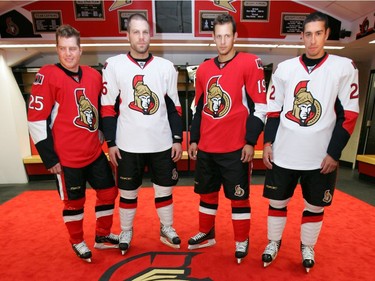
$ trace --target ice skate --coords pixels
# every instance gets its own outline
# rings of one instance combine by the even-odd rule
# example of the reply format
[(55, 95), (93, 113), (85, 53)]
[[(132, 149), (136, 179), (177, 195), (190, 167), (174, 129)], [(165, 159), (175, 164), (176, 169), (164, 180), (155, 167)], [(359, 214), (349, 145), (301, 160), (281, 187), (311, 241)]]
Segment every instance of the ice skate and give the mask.
[(119, 247), (121, 251), (122, 255), (124, 255), (130, 247), (130, 244), (132, 239), (133, 233), (133, 229), (132, 229), (128, 231), (122, 231), (119, 236)]
[(313, 246), (309, 246), (301, 244), (302, 263), (305, 268), (307, 273), (308, 273), (310, 269), (314, 266), (315, 262), (314, 257), (314, 251)]
[(175, 230), (172, 226), (167, 226), (161, 225), (160, 230), (160, 241), (166, 245), (173, 248), (178, 249), (180, 248), (181, 241)]
[(249, 238), (242, 242), (235, 242), (236, 246), (235, 256), (237, 259), (237, 263), (240, 264), (243, 258), (247, 256), (248, 252), (249, 244)]
[(272, 263), (276, 258), (280, 248), (281, 244), (281, 240), (277, 241), (272, 241), (270, 240), (264, 251), (262, 255), (262, 259), (264, 267), (266, 267)]
[(105, 236), (100, 236), (96, 235), (95, 240), (94, 248), (99, 249), (109, 249), (118, 248), (119, 240), (119, 236), (111, 233), (109, 235)]
[(192, 250), (200, 248), (208, 247), (212, 246), (216, 244), (215, 235), (215, 229), (213, 228), (207, 233), (199, 232), (194, 236), (189, 239), (188, 244), (189, 244), (188, 247), (189, 250)]
[(80, 258), (90, 263), (91, 261), (92, 254), (91, 252), (84, 241), (80, 242), (82, 243), (74, 244), (72, 245), (73, 249), (79, 258)]

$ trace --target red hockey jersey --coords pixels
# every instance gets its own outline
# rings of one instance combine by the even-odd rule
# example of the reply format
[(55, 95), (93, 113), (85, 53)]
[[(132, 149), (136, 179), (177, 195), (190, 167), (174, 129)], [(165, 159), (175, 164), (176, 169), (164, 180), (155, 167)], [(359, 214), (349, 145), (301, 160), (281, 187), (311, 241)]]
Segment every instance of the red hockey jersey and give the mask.
[[(246, 144), (247, 124), (250, 114), (254, 123), (247, 128), (254, 131), (255, 139), (251, 142), (254, 145), (258, 136), (262, 130), (265, 119), (266, 111), (266, 90), (264, 76), (264, 72), (261, 60), (255, 55), (239, 52), (231, 61), (227, 62), (225, 66), (221, 68), (217, 58), (206, 61), (199, 66), (196, 75), (196, 94), (195, 101), (197, 105), (203, 95), (203, 105), (200, 123), (200, 133), (198, 147), (205, 152), (218, 153), (222, 153), (231, 152), (240, 149)], [(194, 133), (196, 124), (193, 120), (192, 131)], [(253, 105), (251, 109), (249, 105)]]
[(77, 77), (70, 76), (60, 67), (56, 65), (48, 65), (41, 68), (37, 74), (31, 90), (31, 94), (28, 109), (28, 123), (31, 136), (46, 167), (50, 168), (59, 162), (64, 166), (75, 168), (83, 167), (93, 162), (101, 153), (101, 145), (98, 134), (99, 116), (98, 112), (99, 98), (102, 87), (101, 76), (99, 72), (92, 68), (87, 66), (81, 66), (79, 74)]

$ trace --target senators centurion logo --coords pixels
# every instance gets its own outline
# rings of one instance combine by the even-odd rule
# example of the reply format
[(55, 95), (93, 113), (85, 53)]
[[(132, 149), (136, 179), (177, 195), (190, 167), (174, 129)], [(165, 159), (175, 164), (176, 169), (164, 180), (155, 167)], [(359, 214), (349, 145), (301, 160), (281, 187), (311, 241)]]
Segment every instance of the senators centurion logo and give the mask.
[(85, 89), (80, 88), (75, 90), (75, 94), (78, 112), (78, 116), (74, 119), (74, 124), (79, 127), (84, 128), (90, 131), (96, 131), (98, 128), (98, 112), (97, 110), (92, 104), (85, 94)]
[(208, 115), (214, 118), (221, 118), (225, 116), (229, 111), (231, 106), (231, 102), (230, 97), (222, 88), (219, 82), (220, 76), (214, 76), (208, 81), (206, 91), (207, 95), (206, 100), (206, 104), (204, 105), (203, 112)]
[(297, 123), (301, 126), (310, 126), (315, 124), (319, 120), (322, 111), (320, 102), (314, 98), (311, 92), (307, 91), (307, 85), (309, 81), (301, 81), (296, 85), (294, 93), (294, 97), (293, 110), (287, 112), (285, 116), (290, 120)]
[(144, 75), (136, 75), (133, 79), (133, 87), (134, 91), (133, 93), (134, 97), (134, 101), (129, 104), (129, 108), (142, 113), (145, 115), (151, 115), (155, 113), (159, 108), (160, 103), (157, 95), (144, 83), (143, 79)]

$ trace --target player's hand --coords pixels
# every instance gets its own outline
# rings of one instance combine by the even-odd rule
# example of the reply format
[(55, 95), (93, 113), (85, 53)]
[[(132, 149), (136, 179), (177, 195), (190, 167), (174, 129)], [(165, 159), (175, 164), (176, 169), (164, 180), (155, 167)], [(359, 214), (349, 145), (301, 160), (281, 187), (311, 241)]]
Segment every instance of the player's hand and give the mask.
[(273, 156), (273, 152), (272, 147), (271, 145), (266, 145), (268, 146), (264, 146), (263, 151), (263, 162), (267, 169), (272, 169)]
[(55, 174), (60, 174), (62, 171), (61, 165), (62, 164), (58, 163), (52, 167), (48, 169), (49, 172)]
[(172, 148), (172, 154), (171, 156), (173, 161), (176, 162), (181, 159), (182, 155), (182, 147), (181, 143), (173, 143)]
[(122, 159), (121, 156), (120, 152), (117, 146), (113, 146), (108, 148), (108, 153), (110, 162), (116, 167), (118, 166), (118, 162), (117, 159)]
[(332, 172), (336, 170), (338, 166), (338, 162), (331, 157), (332, 156), (327, 155), (323, 160), (321, 164), (321, 169), (320, 173), (325, 174), (331, 173)]
[(241, 155), (241, 161), (244, 163), (249, 162), (253, 159), (254, 153), (254, 147), (251, 145), (247, 144), (243, 147)]
[(194, 160), (196, 160), (197, 156), (197, 150), (198, 152), (197, 143), (194, 142), (190, 144), (188, 150), (189, 157)]

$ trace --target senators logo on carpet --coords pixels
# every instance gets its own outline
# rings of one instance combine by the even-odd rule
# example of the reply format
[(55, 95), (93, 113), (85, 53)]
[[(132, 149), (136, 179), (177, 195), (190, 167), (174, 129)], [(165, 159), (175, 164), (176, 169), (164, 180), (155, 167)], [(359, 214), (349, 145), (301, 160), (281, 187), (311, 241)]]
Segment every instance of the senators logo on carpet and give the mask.
[(196, 252), (146, 252), (126, 259), (115, 264), (108, 269), (99, 279), (99, 281), (108, 281), (116, 277), (126, 281), (157, 280), (198, 280), (207, 281), (214, 280), (208, 277), (204, 278), (195, 278), (189, 274), (191, 274), (191, 265), (194, 257), (201, 253)]

